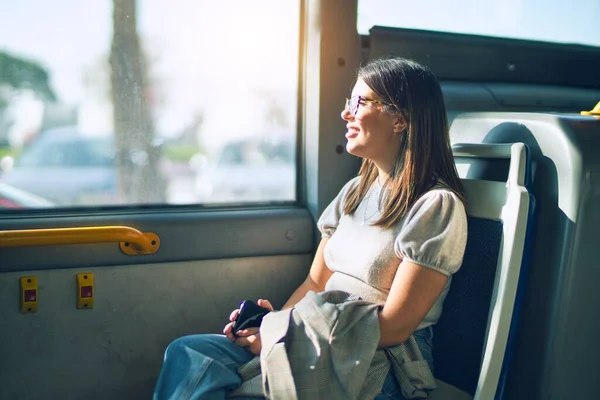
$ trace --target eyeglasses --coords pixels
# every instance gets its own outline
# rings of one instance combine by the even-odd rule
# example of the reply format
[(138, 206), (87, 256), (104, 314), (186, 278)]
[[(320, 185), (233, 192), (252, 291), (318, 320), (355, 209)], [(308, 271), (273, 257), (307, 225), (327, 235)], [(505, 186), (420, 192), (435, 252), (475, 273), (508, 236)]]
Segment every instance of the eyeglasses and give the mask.
[(354, 96), (349, 99), (346, 99), (345, 107), (349, 112), (353, 116), (355, 116), (361, 104), (370, 103), (380, 104), (386, 106), (391, 107), (390, 103), (386, 103), (378, 100), (371, 99), (361, 96)]

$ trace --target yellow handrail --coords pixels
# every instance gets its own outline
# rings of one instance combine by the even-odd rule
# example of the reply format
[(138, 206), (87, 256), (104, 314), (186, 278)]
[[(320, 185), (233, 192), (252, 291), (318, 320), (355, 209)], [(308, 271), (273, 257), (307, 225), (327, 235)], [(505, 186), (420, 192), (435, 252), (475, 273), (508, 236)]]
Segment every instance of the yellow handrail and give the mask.
[(82, 227), (66, 228), (19, 230), (10, 230), (0, 231), (0, 247), (16, 247), (73, 244), (85, 244), (96, 243), (119, 242), (121, 250), (128, 255), (147, 254), (155, 253), (158, 249), (160, 245), (160, 239), (155, 233), (149, 232), (142, 232), (136, 229), (125, 226), (99, 226), (95, 227)]
[(581, 115), (591, 115), (600, 116), (600, 100), (593, 109), (589, 111), (581, 111)]

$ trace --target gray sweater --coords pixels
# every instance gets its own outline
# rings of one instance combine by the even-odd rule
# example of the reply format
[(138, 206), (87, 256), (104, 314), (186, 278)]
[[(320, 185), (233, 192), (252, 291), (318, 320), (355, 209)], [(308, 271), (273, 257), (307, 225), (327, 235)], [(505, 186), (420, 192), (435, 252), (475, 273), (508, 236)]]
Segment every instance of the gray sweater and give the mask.
[(446, 274), (449, 278), (441, 294), (418, 328), (419, 329), (435, 324), (441, 315), (443, 303), (451, 284), (451, 277), (461, 266), (467, 239), (467, 221), (465, 208), (460, 200), (453, 192), (440, 186), (436, 186), (422, 196), (413, 206), (404, 218), (391, 228), (385, 229), (370, 225), (379, 218), (383, 187), (375, 182), (353, 215), (344, 215), (343, 210), (345, 196), (352, 185), (357, 184), (360, 176), (348, 182), (323, 213), (317, 224), (322, 236), (330, 238), (324, 250), (325, 263), (334, 273), (327, 283), (326, 290), (342, 290), (359, 296), (366, 301), (384, 305), (397, 270), (403, 259)]
[(358, 299), (355, 295), (339, 291), (317, 293), (310, 291), (293, 308), (270, 313), (264, 318), (260, 329), (262, 342), (262, 354), (238, 369), (244, 383), (228, 397), (264, 397), (274, 400), (366, 400), (375, 398), (381, 391), (385, 378), (391, 370), (398, 381), (405, 399), (425, 398), (436, 385), (427, 361), (423, 358), (417, 343), (413, 336), (404, 343), (384, 349), (378, 349), (379, 336), (378, 306)]

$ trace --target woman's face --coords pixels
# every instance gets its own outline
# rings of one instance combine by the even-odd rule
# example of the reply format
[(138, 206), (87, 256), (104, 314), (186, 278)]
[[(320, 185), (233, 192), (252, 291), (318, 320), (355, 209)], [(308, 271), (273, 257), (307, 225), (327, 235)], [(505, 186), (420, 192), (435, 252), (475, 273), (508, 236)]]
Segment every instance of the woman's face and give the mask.
[[(404, 131), (404, 126), (398, 115), (386, 112), (381, 104), (368, 101), (361, 101), (354, 116), (347, 106), (340, 116), (347, 122), (347, 131), (345, 136), (347, 140), (346, 149), (350, 154), (371, 160), (379, 166), (389, 170), (394, 164), (400, 150), (402, 132)], [(352, 100), (356, 101), (357, 96), (381, 102), (381, 98), (375, 94), (360, 77), (352, 90)]]

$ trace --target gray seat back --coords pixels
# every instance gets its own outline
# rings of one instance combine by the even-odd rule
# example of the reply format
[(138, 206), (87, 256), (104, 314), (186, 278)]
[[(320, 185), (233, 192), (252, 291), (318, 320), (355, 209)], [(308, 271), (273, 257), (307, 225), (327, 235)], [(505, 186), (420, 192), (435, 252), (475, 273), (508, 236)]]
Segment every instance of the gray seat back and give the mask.
[[(510, 353), (510, 341), (515, 303), (524, 255), (526, 233), (532, 211), (532, 199), (526, 187), (531, 168), (527, 148), (523, 143), (509, 145), (455, 145), (454, 150), (457, 166), (465, 187), (468, 215), (468, 239), (464, 260), (460, 270), (454, 275), (451, 289), (445, 301), (442, 317), (434, 329), (434, 356), (436, 377), (478, 398), (485, 399), (494, 398), (502, 379), (506, 355)], [(501, 160), (510, 160), (507, 177), (503, 180), (498, 179), (497, 168), (493, 178), (479, 174), (488, 159), (491, 165), (502, 165)]]

